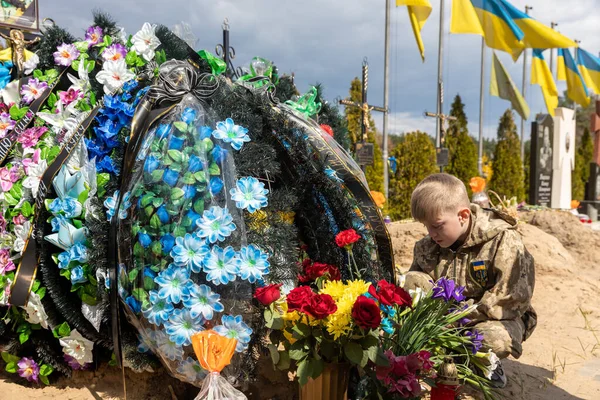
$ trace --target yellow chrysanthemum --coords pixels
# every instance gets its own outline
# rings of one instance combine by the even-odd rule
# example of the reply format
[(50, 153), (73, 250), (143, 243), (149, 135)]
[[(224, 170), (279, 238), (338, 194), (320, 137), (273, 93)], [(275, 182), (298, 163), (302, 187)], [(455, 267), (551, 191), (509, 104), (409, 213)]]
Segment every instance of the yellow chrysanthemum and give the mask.
[(353, 298), (355, 299), (359, 296), (364, 294), (368, 292), (369, 287), (371, 284), (362, 280), (354, 280), (356, 281), (352, 281), (348, 282), (346, 292), (350, 294), (355, 297)]
[(334, 336), (334, 340), (336, 340), (341, 336), (348, 334), (351, 330), (350, 325), (352, 320), (349, 314), (345, 313), (337, 314), (337, 313), (332, 315), (328, 318), (327, 327), (327, 331)]
[(346, 285), (340, 281), (328, 281), (320, 291), (321, 294), (328, 294), (336, 301), (344, 295), (346, 289)]

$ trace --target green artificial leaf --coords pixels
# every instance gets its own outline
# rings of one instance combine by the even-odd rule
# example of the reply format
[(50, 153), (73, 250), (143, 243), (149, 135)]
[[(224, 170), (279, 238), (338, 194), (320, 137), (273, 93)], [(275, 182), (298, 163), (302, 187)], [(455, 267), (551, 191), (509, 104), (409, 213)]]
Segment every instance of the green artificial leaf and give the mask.
[(81, 229), (83, 226), (83, 222), (81, 220), (77, 219), (72, 219), (71, 221), (72, 225), (78, 229)]
[(193, 174), (195, 179), (200, 183), (204, 183), (207, 181), (206, 176), (204, 171), (199, 171)]
[(70, 280), (70, 270), (68, 269), (62, 269), (61, 271), (60, 269), (59, 275), (64, 277)]
[(94, 70), (95, 66), (95, 61), (91, 60), (86, 62), (85, 63), (85, 67), (87, 72), (90, 73)]
[(212, 175), (220, 175), (221, 172), (219, 166), (214, 162), (210, 164), (209, 169), (209, 174)]
[(359, 365), (361, 364), (363, 356), (363, 352), (362, 348), (358, 343), (354, 342), (347, 342), (344, 346), (344, 353), (346, 357), (352, 364)]
[(167, 151), (169, 157), (174, 161), (178, 163), (181, 163), (183, 158), (183, 153), (178, 150), (172, 149)]
[(81, 60), (76, 60), (71, 63), (71, 68), (75, 71), (79, 71), (80, 61)]
[(49, 376), (53, 371), (54, 370), (50, 365), (46, 364), (42, 364), (40, 367), (39, 374), (41, 376)]
[(65, 337), (70, 335), (71, 331), (69, 324), (66, 321), (61, 324), (57, 326), (53, 329), (53, 334), (56, 338), (60, 338)]
[(148, 276), (144, 276), (143, 283), (144, 281), (144, 289), (148, 291), (153, 290), (154, 288), (154, 283), (153, 278), (152, 278)]
[(161, 198), (154, 198), (152, 201), (152, 206), (156, 208), (158, 208), (163, 204), (164, 200)]
[(20, 344), (26, 343), (29, 338), (31, 332), (23, 332), (19, 334), (19, 340)]
[(47, 376), (40, 375), (39, 377), (40, 381), (46, 385), (49, 385), (50, 384)]
[(298, 362), (297, 370), (297, 374), (299, 381), (300, 386), (304, 386), (308, 381), (308, 379), (312, 374), (310, 368), (310, 364), (308, 360), (305, 360), (299, 363)]
[(33, 214), (33, 206), (27, 201), (25, 201), (22, 206), (21, 209), (21, 213), (22, 213), (24, 217), (28, 218), (29, 217)]
[(17, 362), (9, 362), (6, 366), (6, 371), (10, 373), (16, 373), (18, 369), (17, 364)]
[(128, 52), (125, 58), (126, 64), (129, 66), (134, 66), (136, 63), (138, 57), (134, 50), (132, 50)]
[(137, 67), (141, 67), (145, 65), (146, 65), (146, 63), (145, 59), (141, 57), (137, 57), (135, 65)]
[(78, 41), (73, 43), (73, 45), (82, 53), (87, 53), (89, 45), (90, 44), (86, 41)]
[(78, 197), (77, 200), (82, 206), (88, 198), (89, 190), (86, 189), (81, 192)]
[(173, 188), (171, 191), (171, 198), (172, 200), (176, 200), (181, 198), (184, 196), (185, 192), (180, 188)]
[(35, 281), (34, 279), (34, 283), (32, 287), (31, 286), (31, 291), (36, 292), (40, 286), (40, 281), (36, 279)]
[(128, 275), (130, 281), (135, 281), (135, 280), (139, 273), (139, 269), (136, 268), (136, 269), (131, 270)]
[(97, 100), (96, 96), (94, 92), (90, 91), (89, 94), (89, 98), (90, 104), (96, 105), (97, 104)]
[(15, 363), (19, 361), (21, 359), (17, 356), (15, 356), (7, 352), (2, 352), (1, 355), (2, 355), (2, 359), (7, 363), (13, 362)]
[(13, 206), (17, 205), (19, 201), (14, 198), (10, 193), (4, 193), (4, 198), (7, 204), (11, 206)]
[(81, 300), (85, 303), (91, 306), (93, 306), (97, 305), (97, 298), (86, 293), (83, 293), (81, 296)]
[[(43, 76), (43, 74), (41, 70), (37, 69), (33, 71), (33, 77), (39, 80), (41, 80)], [(51, 105), (50, 107), (52, 107)]]
[(192, 172), (187, 172), (183, 175), (182, 180), (182, 182), (185, 184), (189, 184), (187, 185), (193, 184), (197, 181), (196, 180)]
[(160, 242), (158, 241), (154, 241), (151, 248), (153, 254), (157, 257), (160, 257), (162, 254), (162, 246)]
[(378, 347), (377, 350), (376, 358), (374, 361), (372, 360), (376, 365), (384, 367), (388, 367), (390, 364), (388, 357), (385, 355), (384, 350), (380, 347)]
[(290, 346), (289, 353), (291, 359), (298, 361), (305, 359), (308, 355), (309, 353), (304, 347), (304, 341), (299, 340)]
[(55, 105), (58, 99), (55, 93), (51, 93), (48, 98), (47, 102), (48, 106), (50, 109), (54, 108)]
[(318, 378), (322, 373), (324, 368), (324, 364), (323, 360), (319, 359), (320, 360), (311, 359), (310, 361), (309, 359), (310, 365), (309, 371), (311, 371), (311, 377), (314, 379)]
[(40, 300), (44, 298), (46, 293), (46, 287), (42, 287), (35, 293), (39, 296)]
[(153, 182), (155, 183), (160, 181), (162, 178), (164, 171), (165, 170), (160, 169), (156, 169), (151, 173), (152, 181)]
[(158, 230), (162, 225), (162, 221), (161, 223), (160, 219), (156, 213), (151, 217), (150, 221), (150, 225), (152, 229)]
[(275, 367), (279, 370), (287, 370), (290, 368), (291, 360), (287, 351), (279, 351), (279, 361)]
[(156, 51), (155, 60), (159, 66), (165, 62), (166, 62), (166, 54), (163, 48), (162, 50)]
[(132, 291), (132, 293), (133, 297), (137, 300), (141, 302), (143, 302), (147, 299), (148, 295), (146, 291), (144, 289), (140, 288), (137, 288)]
[(273, 364), (276, 365), (279, 363), (280, 359), (280, 354), (277, 348), (278, 347), (273, 344), (269, 344), (268, 347), (268, 348), (272, 361)]
[(173, 124), (177, 130), (178, 130), (181, 132), (186, 132), (188, 127), (186, 123), (182, 121), (177, 121), (173, 123)]
[(193, 207), (194, 212), (198, 213), (198, 214), (202, 215), (204, 211), (204, 201), (203, 199), (199, 199), (194, 202)]
[(204, 152), (208, 152), (213, 149), (214, 145), (214, 144), (211, 139), (207, 138), (206, 138), (202, 140), (201, 144)]

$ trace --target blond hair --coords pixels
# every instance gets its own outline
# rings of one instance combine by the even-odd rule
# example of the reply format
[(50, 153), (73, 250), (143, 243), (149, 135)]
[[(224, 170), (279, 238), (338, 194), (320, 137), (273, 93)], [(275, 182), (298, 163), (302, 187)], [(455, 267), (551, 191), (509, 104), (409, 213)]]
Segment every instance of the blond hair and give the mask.
[(414, 190), (411, 197), (411, 212), (414, 219), (420, 222), (422, 222), (439, 217), (442, 213), (458, 211), (459, 208), (464, 207), (469, 208), (470, 203), (466, 188), (463, 182), (454, 176), (444, 173), (437, 173), (429, 176), (421, 181)]

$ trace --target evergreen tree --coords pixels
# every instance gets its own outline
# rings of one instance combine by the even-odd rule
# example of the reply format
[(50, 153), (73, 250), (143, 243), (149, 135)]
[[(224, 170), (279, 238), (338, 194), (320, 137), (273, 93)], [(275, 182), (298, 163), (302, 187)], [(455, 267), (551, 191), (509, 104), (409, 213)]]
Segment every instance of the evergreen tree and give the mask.
[(342, 115), (337, 105), (338, 104), (333, 104), (326, 101), (323, 95), (323, 88), (322, 84), (318, 83), (315, 86), (317, 90), (317, 95), (316, 102), (322, 103), (321, 111), (319, 112), (317, 122), (320, 124), (324, 124), (329, 125), (332, 129), (334, 134), (334, 138), (345, 150), (350, 150), (351, 146), (350, 137), (349, 137), (346, 119)]
[(524, 173), (520, 153), (520, 141), (517, 134), (512, 112), (509, 108), (501, 117), (498, 129), (498, 140), (494, 154), (494, 160), (492, 166), (493, 172), (490, 184), (490, 188), (501, 196), (505, 196), (509, 198), (516, 196), (518, 202), (524, 200)]
[(524, 199), (528, 204), (529, 200), (530, 175), (531, 150), (531, 140), (526, 140), (524, 147), (524, 195), (525, 197)]
[(593, 155), (593, 141), (588, 128), (585, 128), (579, 144), (576, 148), (575, 157), (575, 164), (574, 169), (572, 172), (572, 199), (583, 200), (585, 195), (585, 187), (589, 178), (590, 170), (589, 166), (592, 161)]
[(402, 135), (400, 143), (392, 150), (391, 155), (397, 158), (397, 169), (395, 174), (391, 173), (390, 179), (388, 209), (388, 213), (393, 220), (403, 219), (411, 217), (410, 206), (410, 200), (413, 190), (420, 181), (429, 175), (437, 172), (435, 147), (433, 142), (427, 134), (422, 132), (418, 131)]
[(292, 100), (295, 96), (299, 96), (300, 94), (296, 87), (294, 83), (294, 77), (289, 75), (285, 75), (280, 76), (278, 81), (275, 86), (276, 88), (275, 95), (282, 103), (288, 100)]
[(449, 150), (449, 164), (444, 171), (453, 175), (460, 179), (466, 186), (470, 194), (471, 190), (469, 184), (471, 178), (479, 175), (477, 167), (477, 148), (474, 140), (469, 134), (467, 127), (468, 123), (463, 104), (459, 95), (457, 93), (451, 107), (450, 115), (458, 118), (450, 122), (446, 137), (446, 146)]
[[(374, 144), (374, 164), (366, 167), (366, 177), (370, 190), (375, 191), (383, 192), (383, 168), (382, 153), (380, 147), (377, 142), (377, 133), (374, 121), (369, 113), (368, 117), (369, 123), (369, 127), (367, 130), (367, 142)], [(362, 112), (358, 107), (346, 106), (345, 113), (352, 149), (354, 150), (357, 143), (362, 140), (361, 133), (361, 128)], [(351, 83), (349, 100), (361, 104), (362, 102), (362, 82), (356, 77)]]

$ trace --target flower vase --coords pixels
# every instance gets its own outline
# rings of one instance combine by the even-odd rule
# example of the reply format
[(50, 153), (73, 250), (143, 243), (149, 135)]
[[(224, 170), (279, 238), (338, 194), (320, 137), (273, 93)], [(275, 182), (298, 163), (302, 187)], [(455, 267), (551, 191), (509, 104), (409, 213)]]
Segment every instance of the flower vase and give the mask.
[(300, 400), (347, 400), (347, 395), (350, 371), (350, 365), (345, 363), (326, 363), (322, 373), (317, 379), (310, 378), (304, 386), (300, 386)]

